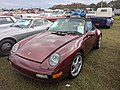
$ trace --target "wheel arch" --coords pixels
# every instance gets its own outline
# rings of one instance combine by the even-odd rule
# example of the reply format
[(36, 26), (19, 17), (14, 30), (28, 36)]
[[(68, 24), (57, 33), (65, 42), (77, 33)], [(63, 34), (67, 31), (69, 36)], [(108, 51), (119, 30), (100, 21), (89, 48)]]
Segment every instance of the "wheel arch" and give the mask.
[(83, 57), (84, 55), (84, 51), (85, 50), (81, 49), (79, 51), (82, 55)]
[(8, 37), (1, 39), (0, 42), (7, 39), (14, 41), (16, 44), (18, 42), (17, 39), (16, 39), (13, 37)]

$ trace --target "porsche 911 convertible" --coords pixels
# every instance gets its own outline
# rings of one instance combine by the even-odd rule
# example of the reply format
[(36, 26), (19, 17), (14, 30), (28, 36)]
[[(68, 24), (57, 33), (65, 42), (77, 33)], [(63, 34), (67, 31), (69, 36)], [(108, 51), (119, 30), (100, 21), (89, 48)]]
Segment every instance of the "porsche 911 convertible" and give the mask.
[(102, 33), (101, 31), (95, 28), (90, 19), (83, 19), (76, 17), (69, 17), (62, 19), (60, 19), (56, 20), (53, 24), (48, 30), (48, 31), (44, 33), (31, 36), (21, 41), (14, 45), (10, 53), (9, 60), (10, 64), (16, 69), (23, 74), (31, 78), (36, 79), (43, 81), (55, 81), (66, 77), (73, 78), (77, 77), (81, 71), (83, 64), (83, 60), (85, 55), (93, 48), (99, 48), (101, 47)]

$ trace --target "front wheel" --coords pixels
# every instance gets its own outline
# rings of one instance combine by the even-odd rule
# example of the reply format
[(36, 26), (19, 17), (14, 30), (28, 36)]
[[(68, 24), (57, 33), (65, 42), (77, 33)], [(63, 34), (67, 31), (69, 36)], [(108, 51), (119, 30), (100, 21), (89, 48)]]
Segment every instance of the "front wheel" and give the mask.
[(77, 53), (73, 60), (72, 64), (71, 65), (70, 72), (69, 76), (71, 77), (69, 78), (76, 78), (79, 74), (82, 68), (83, 62), (83, 57), (81, 53)]
[(9, 55), (9, 53), (15, 43), (15, 42), (9, 39), (6, 39), (0, 42), (0, 54), (5, 55)]

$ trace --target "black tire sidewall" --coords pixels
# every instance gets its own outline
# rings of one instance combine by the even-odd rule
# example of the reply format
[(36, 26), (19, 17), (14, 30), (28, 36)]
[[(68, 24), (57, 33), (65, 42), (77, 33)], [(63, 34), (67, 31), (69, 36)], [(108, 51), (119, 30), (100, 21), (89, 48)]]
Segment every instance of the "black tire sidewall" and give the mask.
[(10, 50), (9, 52), (2, 52), (2, 48), (1, 50), (2, 45), (6, 43), (10, 43), (12, 47), (11, 46), (11, 50), (12, 48), (15, 43), (14, 41), (9, 39), (4, 39), (6, 40), (2, 40), (0, 43), (0, 54), (3, 55), (9, 55)]

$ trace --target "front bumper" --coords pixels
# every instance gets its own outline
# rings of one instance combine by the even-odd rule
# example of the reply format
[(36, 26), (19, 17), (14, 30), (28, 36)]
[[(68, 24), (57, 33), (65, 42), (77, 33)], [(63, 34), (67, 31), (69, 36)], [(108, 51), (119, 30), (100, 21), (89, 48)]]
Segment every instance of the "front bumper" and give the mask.
[(22, 74), (33, 79), (44, 81), (56, 81), (57, 79), (61, 79), (63, 77), (63, 73), (62, 70), (58, 70), (56, 74), (53, 74), (54, 70), (48, 70), (40, 68), (40, 64), (38, 63), (33, 62), (31, 61), (25, 60), (25, 59), (20, 57), (16, 55), (12, 56), (14, 57), (10, 56), (9, 57), (9, 61), (12, 66), (18, 71)]

